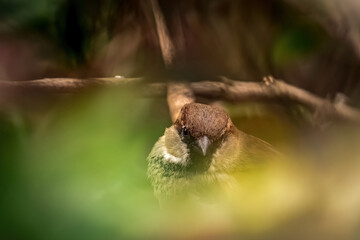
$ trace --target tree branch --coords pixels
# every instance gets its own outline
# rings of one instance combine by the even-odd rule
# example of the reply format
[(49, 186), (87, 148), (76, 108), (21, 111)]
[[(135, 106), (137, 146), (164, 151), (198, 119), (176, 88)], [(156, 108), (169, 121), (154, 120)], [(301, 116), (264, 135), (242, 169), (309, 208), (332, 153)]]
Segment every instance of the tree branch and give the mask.
[(179, 114), (181, 109), (185, 104), (195, 102), (195, 97), (193, 92), (191, 88), (188, 84), (182, 83), (170, 83), (168, 86), (167, 96), (167, 100), (171, 117), (173, 123), (174, 122), (175, 122)]
[(263, 101), (286, 100), (295, 102), (302, 105), (315, 112), (321, 111), (325, 118), (335, 118), (360, 123), (360, 114), (359, 110), (348, 106), (344, 103), (340, 102), (335, 103), (317, 96), (307, 91), (288, 84), (280, 80), (277, 80), (271, 77), (265, 77), (263, 82), (244, 82), (234, 81), (223, 77), (224, 82), (202, 82), (192, 83), (191, 86), (194, 92), (195, 96), (200, 97), (224, 100), (232, 102), (255, 101)]
[(159, 40), (160, 46), (162, 53), (163, 59), (166, 67), (168, 67), (172, 65), (174, 57), (175, 57), (175, 49), (173, 44), (170, 38), (169, 33), (166, 26), (164, 17), (161, 10), (157, 0), (151, 0), (151, 4), (154, 15), (156, 25), (157, 33)]
[(93, 87), (99, 87), (121, 85), (126, 85), (137, 84), (143, 80), (140, 78), (128, 78), (116, 77), (114, 78), (92, 78), (88, 79), (68, 78), (47, 78), (38, 80), (26, 81), (0, 81), (0, 90), (34, 90), (47, 91), (57, 93), (71, 93), (81, 91), (81, 90)]
[[(302, 105), (315, 112), (321, 111), (328, 118), (337, 118), (360, 123), (360, 111), (349, 106), (342, 102), (331, 102), (330, 100), (319, 97), (307, 91), (288, 84), (282, 81), (270, 77), (264, 78), (264, 82), (242, 82), (232, 80), (222, 77), (220, 81), (206, 81), (189, 83), (189, 87), (193, 92), (194, 96), (203, 98), (233, 102), (256, 101), (271, 101), (282, 100), (293, 101)], [(35, 90), (58, 93), (74, 93), (85, 89), (94, 87), (117, 86), (140, 86), (138, 89), (143, 96), (150, 97), (166, 96), (168, 83), (154, 83), (146, 84), (143, 78), (98, 78), (86, 79), (60, 78), (53, 79), (45, 79), (29, 81), (10, 82), (8, 81), (0, 81), (0, 94), (9, 90), (15, 91), (20, 90), (30, 91)], [(171, 98), (171, 91), (175, 91), (169, 88), (169, 98)], [(188, 101), (192, 98), (190, 93)]]

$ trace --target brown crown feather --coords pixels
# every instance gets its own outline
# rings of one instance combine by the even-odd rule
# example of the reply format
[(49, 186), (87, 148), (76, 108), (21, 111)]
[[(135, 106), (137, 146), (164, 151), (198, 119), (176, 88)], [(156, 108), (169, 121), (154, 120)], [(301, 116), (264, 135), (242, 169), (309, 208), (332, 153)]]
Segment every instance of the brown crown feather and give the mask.
[(228, 115), (225, 111), (220, 108), (203, 104), (195, 103), (188, 103), (190, 104), (185, 104), (182, 108), (178, 118), (175, 123), (178, 128), (186, 127), (189, 131), (192, 136), (197, 139), (203, 136), (207, 136), (210, 140), (215, 141), (221, 137), (230, 127), (231, 123), (230, 119)]

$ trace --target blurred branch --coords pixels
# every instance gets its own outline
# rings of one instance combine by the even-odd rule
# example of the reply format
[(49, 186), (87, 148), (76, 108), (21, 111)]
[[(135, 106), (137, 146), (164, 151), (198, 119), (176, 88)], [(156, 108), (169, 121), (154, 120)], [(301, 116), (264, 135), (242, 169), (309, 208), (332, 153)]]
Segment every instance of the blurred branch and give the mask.
[(172, 63), (175, 55), (175, 51), (174, 46), (170, 38), (165, 22), (164, 17), (161, 10), (157, 0), (151, 0), (151, 4), (154, 15), (157, 31), (163, 58), (166, 67), (170, 67)]
[[(307, 91), (288, 84), (282, 81), (269, 77), (264, 78), (264, 82), (243, 82), (231, 80), (222, 76), (220, 81), (206, 81), (189, 83), (188, 87), (182, 89), (185, 85), (175, 85), (169, 88), (168, 100), (172, 101), (180, 93), (185, 96), (181, 101), (185, 102), (194, 100), (193, 96), (197, 97), (234, 102), (255, 101), (268, 101), (283, 100), (296, 102), (306, 107), (316, 113), (320, 113), (327, 118), (337, 118), (360, 123), (360, 111), (347, 105), (342, 101), (331, 102), (330, 100), (319, 97)], [(0, 81), (0, 94), (8, 91), (27, 90), (25, 91), (37, 90), (58, 93), (68, 93), (77, 92), (87, 88), (111, 86), (140, 86), (139, 90), (143, 96), (151, 97), (162, 96), (166, 95), (168, 83), (155, 83), (145, 84), (144, 78), (100, 78), (86, 79), (60, 78), (46, 79), (28, 81), (20, 81), (16, 82)], [(177, 106), (172, 111), (172, 119), (176, 118)], [(194, 95), (188, 90), (191, 89)]]
[(116, 78), (94, 78), (88, 79), (66, 78), (47, 78), (38, 80), (26, 81), (0, 81), (0, 91), (7, 90), (21, 90), (33, 90), (46, 91), (56, 93), (71, 93), (76, 92), (93, 87), (97, 87), (119, 85), (132, 85), (141, 82), (141, 78)]
[(360, 111), (354, 108), (347, 106), (345, 103), (341, 102), (332, 103), (330, 100), (319, 97), (307, 91), (288, 84), (282, 81), (277, 80), (270, 76), (264, 78), (264, 82), (245, 82), (235, 81), (222, 77), (223, 82), (202, 82), (192, 83), (191, 86), (194, 92), (195, 96), (207, 98), (219, 99), (232, 102), (253, 101), (265, 101), (284, 100), (293, 101), (304, 106), (318, 114), (321, 113), (323, 118), (335, 118), (360, 123)]
[[(151, 4), (157, 29), (157, 33), (164, 62), (166, 68), (170, 68), (172, 64), (175, 57), (175, 47), (170, 37), (165, 21), (164, 16), (159, 5), (158, 0), (151, 0)], [(184, 105), (188, 103), (195, 102), (195, 97), (193, 92), (189, 84), (183, 83), (170, 83), (167, 87), (167, 101), (172, 122), (175, 122), (181, 109)]]
[(169, 108), (172, 121), (173, 122), (175, 122), (181, 109), (185, 104), (195, 102), (195, 97), (193, 92), (191, 88), (188, 84), (182, 83), (171, 83), (168, 85), (167, 96), (167, 100)]

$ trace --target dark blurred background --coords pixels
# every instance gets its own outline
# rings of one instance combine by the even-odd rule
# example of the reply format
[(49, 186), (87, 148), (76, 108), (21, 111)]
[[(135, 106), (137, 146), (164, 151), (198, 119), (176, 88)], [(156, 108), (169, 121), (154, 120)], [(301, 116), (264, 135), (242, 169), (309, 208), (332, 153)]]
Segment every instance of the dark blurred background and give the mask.
[[(146, 99), (130, 91), (119, 89), (104, 89), (75, 95), (67, 94), (24, 93), (20, 96), (8, 96), (0, 91), (0, 239), (78, 239), (161, 238), (216, 237), (219, 232), (225, 236), (228, 232), (252, 238), (333, 239), (355, 239), (359, 236), (360, 210), (359, 172), (360, 168), (359, 128), (338, 123), (316, 122), (311, 114), (298, 105), (286, 102), (225, 104), (234, 122), (240, 129), (266, 140), (293, 157), (293, 161), (281, 167), (276, 171), (257, 180), (260, 188), (243, 190), (253, 196), (239, 200), (237, 224), (226, 225), (218, 216), (208, 223), (183, 212), (180, 222), (177, 215), (167, 216), (161, 213), (146, 177), (146, 157), (155, 141), (171, 123), (165, 99)], [(129, 77), (145, 77), (151, 81), (164, 81), (164, 76), (190, 81), (212, 80), (217, 76), (224, 76), (241, 81), (260, 81), (264, 75), (271, 75), (332, 101), (338, 92), (345, 94), (349, 105), (360, 108), (360, 2), (356, 0), (192, 0), (174, 1), (158, 0), (177, 54), (171, 69), (165, 69), (162, 58), (150, 1), (132, 0), (32, 0), (0, 0), (0, 81), (20, 81), (56, 77), (111, 77), (118, 75)], [(218, 232), (208, 231), (209, 226), (219, 226)]]
[[(354, 97), (355, 88), (358, 88), (358, 60), (359, 56), (358, 3), (350, 0), (342, 1), (274, 1), (266, 1), (258, 0), (249, 2), (225, 0), (198, 1), (164, 1), (159, 1), (163, 10), (171, 37), (175, 45), (177, 55), (172, 72), (176, 76), (193, 80), (201, 80), (218, 75), (223, 75), (242, 80), (259, 81), (265, 74), (272, 74), (323, 96), (330, 95), (341, 92)], [(122, 75), (130, 77), (137, 76), (156, 75), (163, 71), (163, 66), (150, 2), (138, 1), (82, 1), (38, 0), (30, 2), (18, 0), (16, 1), (1, 1), (0, 49), (1, 75), (2, 80), (25, 80), (49, 77), (63, 77), (67, 76), (86, 77)]]

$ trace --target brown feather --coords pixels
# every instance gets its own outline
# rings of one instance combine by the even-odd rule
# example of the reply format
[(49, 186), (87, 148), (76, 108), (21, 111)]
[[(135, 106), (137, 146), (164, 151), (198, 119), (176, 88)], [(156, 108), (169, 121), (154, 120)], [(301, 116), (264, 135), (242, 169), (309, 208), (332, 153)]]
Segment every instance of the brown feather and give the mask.
[(198, 103), (191, 103), (183, 106), (180, 113), (175, 125), (180, 128), (185, 127), (189, 130), (192, 136), (197, 139), (203, 136), (207, 136), (210, 140), (215, 141), (219, 139), (224, 133), (227, 127), (228, 123), (230, 119), (228, 115), (225, 111), (220, 108)]

